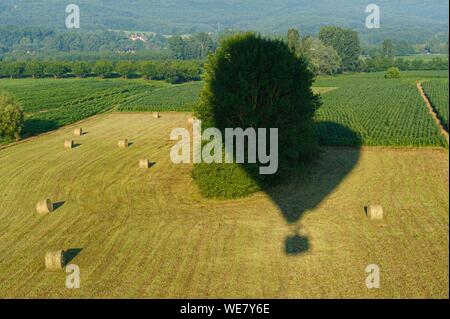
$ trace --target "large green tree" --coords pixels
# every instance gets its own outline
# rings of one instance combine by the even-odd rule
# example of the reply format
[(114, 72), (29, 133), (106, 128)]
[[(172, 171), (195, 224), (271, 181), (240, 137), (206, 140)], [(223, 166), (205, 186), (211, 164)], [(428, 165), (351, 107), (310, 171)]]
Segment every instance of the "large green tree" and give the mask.
[(10, 94), (6, 93), (0, 93), (0, 139), (18, 139), (23, 126), (24, 114), (19, 104)]
[(357, 70), (359, 66), (359, 57), (362, 51), (358, 34), (356, 31), (345, 29), (338, 27), (327, 26), (322, 28), (319, 33), (319, 39), (326, 45), (333, 47), (337, 52), (342, 59), (342, 63), (344, 70), (351, 71)]
[(137, 68), (133, 62), (129, 61), (122, 61), (118, 63), (117, 62), (116, 69), (115, 67), (117, 73), (121, 75), (121, 76), (125, 78), (129, 78), (136, 72)]
[(309, 58), (308, 59), (311, 69), (315, 74), (320, 75), (330, 75), (335, 74), (340, 72), (342, 65), (342, 60), (338, 54), (335, 49), (330, 46), (326, 46), (323, 42), (318, 39), (312, 39), (311, 43), (311, 47), (308, 53)]
[(298, 57), (300, 57), (306, 60), (310, 59), (309, 58), (309, 54), (312, 47), (312, 43), (313, 39), (309, 36), (301, 37), (299, 31), (295, 29), (289, 29), (288, 32), (288, 45), (292, 52)]
[(211, 53), (215, 50), (215, 46), (214, 43), (211, 38), (207, 33), (199, 33), (194, 36), (194, 38), (198, 45), (197, 54), (199, 58), (205, 57), (210, 53)]
[[(196, 110), (197, 117), (202, 120), (203, 128), (215, 127), (222, 131), (224, 137), (225, 128), (278, 128), (279, 169), (277, 176), (300, 161), (309, 158), (315, 154), (317, 147), (313, 118), (315, 110), (319, 105), (319, 100), (312, 90), (313, 74), (308, 70), (307, 63), (293, 53), (285, 43), (279, 40), (272, 40), (250, 33), (234, 35), (223, 41), (215, 54), (210, 56), (206, 66), (205, 85), (201, 95), (201, 101)], [(238, 169), (230, 169), (230, 164), (200, 164), (193, 170), (201, 189), (205, 190), (210, 196), (219, 197), (223, 194), (230, 194), (230, 189), (241, 188), (240, 183), (245, 183), (243, 175)], [(244, 165), (246, 170), (254, 179), (259, 179), (261, 175), (255, 175), (257, 165)], [(223, 178), (229, 182), (223, 184)], [(245, 195), (245, 191), (237, 195)], [(249, 190), (255, 189), (249, 186)]]
[(50, 62), (45, 65), (45, 73), (52, 75), (54, 78), (58, 78), (61, 77), (66, 74), (70, 70), (67, 64), (68, 63), (60, 62)]
[(151, 79), (157, 76), (157, 63), (156, 63), (152, 61), (144, 61), (140, 63), (139, 64), (138, 68), (140, 72), (145, 78), (150, 80)]
[(43, 63), (39, 61), (31, 61), (26, 64), (24, 72), (26, 75), (30, 75), (32, 78), (36, 78), (41, 77), (44, 75), (45, 67), (44, 63)]
[(179, 59), (184, 59), (185, 49), (186, 44), (181, 36), (174, 36), (169, 39), (169, 47), (173, 54), (174, 58)]
[(11, 78), (19, 77), (23, 76), (25, 69), (26, 66), (24, 62), (3, 62), (1, 66), (1, 71), (3, 75), (8, 76)]
[(78, 77), (80, 78), (85, 77), (91, 72), (91, 65), (85, 62), (81, 61), (73, 64), (72, 69), (73, 74)]

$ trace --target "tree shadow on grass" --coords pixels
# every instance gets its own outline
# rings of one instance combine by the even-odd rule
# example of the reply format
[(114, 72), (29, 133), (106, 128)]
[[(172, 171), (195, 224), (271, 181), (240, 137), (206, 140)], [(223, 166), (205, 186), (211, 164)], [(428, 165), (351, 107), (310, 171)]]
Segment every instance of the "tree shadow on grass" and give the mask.
[(299, 223), (302, 217), (306, 212), (315, 208), (337, 187), (352, 170), (359, 161), (361, 141), (358, 134), (348, 128), (336, 123), (328, 122), (320, 122), (317, 126), (318, 131), (323, 133), (329, 130), (340, 136), (337, 140), (326, 144), (330, 146), (334, 144), (341, 145), (346, 141), (354, 147), (339, 148), (335, 147), (322, 148), (318, 158), (305, 165), (293, 168), (281, 179), (274, 184), (258, 183), (261, 188), (273, 201), (278, 207), (287, 224), (292, 228), (292, 233), (287, 235), (284, 244), (284, 250), (287, 255), (298, 255), (310, 250), (310, 243), (309, 239), (301, 230)]
[(34, 118), (29, 118), (24, 121), (24, 127), (22, 132), (22, 136), (25, 137), (36, 135), (57, 129), (59, 126), (57, 122), (53, 120), (49, 120)]

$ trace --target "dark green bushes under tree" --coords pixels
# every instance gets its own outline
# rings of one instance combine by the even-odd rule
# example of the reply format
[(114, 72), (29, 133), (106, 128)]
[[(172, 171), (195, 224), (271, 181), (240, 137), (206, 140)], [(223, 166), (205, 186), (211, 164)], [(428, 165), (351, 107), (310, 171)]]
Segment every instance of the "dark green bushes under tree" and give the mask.
[(316, 75), (331, 75), (339, 73), (342, 71), (342, 59), (333, 47), (325, 45), (321, 40), (308, 36), (302, 38), (296, 29), (289, 29), (287, 37), (287, 42), (290, 49), (297, 56), (307, 61), (310, 70)]

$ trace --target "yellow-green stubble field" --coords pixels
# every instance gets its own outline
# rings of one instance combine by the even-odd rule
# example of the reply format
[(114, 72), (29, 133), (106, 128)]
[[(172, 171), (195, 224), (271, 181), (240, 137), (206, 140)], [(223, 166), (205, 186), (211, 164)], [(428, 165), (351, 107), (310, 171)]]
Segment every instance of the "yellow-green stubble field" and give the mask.
[[(110, 114), (94, 117), (78, 125), (88, 133), (76, 139), (71, 126), (0, 150), (0, 297), (149, 297), (154, 298), (183, 297), (248, 297), (252, 298), (369, 297), (419, 297), (448, 298), (448, 211), (449, 207), (448, 168), (449, 162), (448, 149), (325, 148), (318, 161), (308, 168), (308, 173), (294, 178), (289, 182), (242, 200), (214, 201), (203, 199), (190, 178), (191, 165), (173, 165), (168, 153), (173, 142), (169, 141), (170, 131), (176, 127), (187, 127), (188, 114), (165, 114), (159, 119), (152, 118), (151, 114)], [(70, 250), (70, 263), (79, 265), (81, 273), (81, 289), (69, 289), (65, 287), (66, 273), (46, 271), (43, 258), (48, 250)], [(367, 290), (365, 267), (375, 263), (381, 268), (381, 289)], [(366, 204), (383, 204), (385, 217), (381, 222), (369, 221), (363, 212)], [(56, 211), (46, 215), (38, 215), (35, 211), (36, 201), (47, 197), (58, 203)], [(155, 163), (149, 170), (138, 169), (139, 158), (146, 158)], [(117, 140), (127, 137), (133, 144), (127, 149), (117, 148)], [(64, 139), (75, 139), (76, 148), (67, 151), (63, 146)]]

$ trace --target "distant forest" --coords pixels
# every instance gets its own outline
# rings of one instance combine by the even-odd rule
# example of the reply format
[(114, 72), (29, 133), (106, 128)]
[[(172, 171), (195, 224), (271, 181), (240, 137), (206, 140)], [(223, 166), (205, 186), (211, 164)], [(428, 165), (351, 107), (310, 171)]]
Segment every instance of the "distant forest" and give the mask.
[[(75, 3), (81, 8), (81, 28), (85, 30), (122, 30), (155, 32), (159, 34), (191, 34), (203, 32), (219, 33), (226, 30), (255, 30), (264, 34), (280, 34), (291, 28), (296, 28), (306, 35), (315, 35), (324, 25), (333, 25), (358, 31), (363, 44), (381, 44), (386, 37), (396, 41), (404, 40), (412, 44), (421, 44), (436, 36), (440, 40), (448, 38), (448, 0), (378, 0), (374, 2), (381, 7), (381, 29), (365, 29), (366, 6), (373, 2), (365, 0), (219, 0), (77, 0)], [(47, 27), (53, 29), (64, 29), (66, 15), (65, 8), (70, 2), (58, 0), (0, 0), (0, 26), (13, 25), (24, 27)]]
[[(82, 77), (89, 76), (108, 77), (112, 76), (135, 77), (142, 77), (165, 80), (171, 83), (178, 83), (200, 79), (204, 62), (209, 54), (215, 52), (222, 38), (229, 34), (212, 35), (207, 33), (200, 33), (182, 36), (176, 35), (168, 37), (155, 34), (142, 34), (119, 31), (60, 31), (42, 28), (0, 27), (0, 77), (20, 78), (25, 77), (41, 77), (52, 76), (56, 78), (73, 76)], [(416, 59), (410, 60), (398, 57), (415, 53), (419, 50), (429, 52), (448, 52), (448, 43), (436, 42), (436, 50), (430, 43), (418, 47), (409, 44), (405, 41), (394, 41), (386, 38), (381, 45), (364, 47), (356, 31), (333, 26), (321, 27), (319, 34), (315, 37), (303, 35), (296, 29), (289, 29), (287, 33), (275, 37), (287, 44), (294, 53), (306, 61), (311, 71), (318, 75), (329, 75), (352, 71), (372, 72), (385, 70), (391, 67), (396, 67), (401, 70), (448, 70), (448, 55), (431, 55), (432, 59)]]
[[(296, 54), (303, 57), (316, 74), (334, 74), (349, 71), (382, 71), (394, 66), (402, 70), (448, 70), (448, 2), (440, 0), (419, 1), (415, 0), (378, 1), (381, 11), (381, 28), (370, 30), (364, 27), (366, 0), (321, 0), (317, 1), (291, 0), (249, 0), (243, 1), (183, 0), (151, 1), (135, 0), (77, 0), (81, 14), (81, 29), (65, 29), (65, 4), (59, 0), (2, 0), (0, 4), (0, 56), (2, 76), (14, 77), (35, 76), (30, 70), (44, 70), (37, 76), (54, 75), (69, 76), (73, 74), (73, 62), (86, 62), (90, 70), (97, 61), (110, 61), (113, 69), (122, 61), (196, 61), (202, 64), (210, 53), (214, 53), (222, 38), (234, 33), (251, 31), (286, 42)], [(184, 64), (173, 63), (170, 68), (163, 64), (162, 71), (155, 72), (155, 77), (178, 81), (182, 81), (197, 77), (197, 71), (186, 72)], [(417, 54), (430, 55), (432, 59), (414, 60), (399, 58)], [(63, 66), (55, 62), (69, 62)], [(112, 73), (123, 74), (116, 70)], [(87, 74), (96, 74), (91, 70)]]

